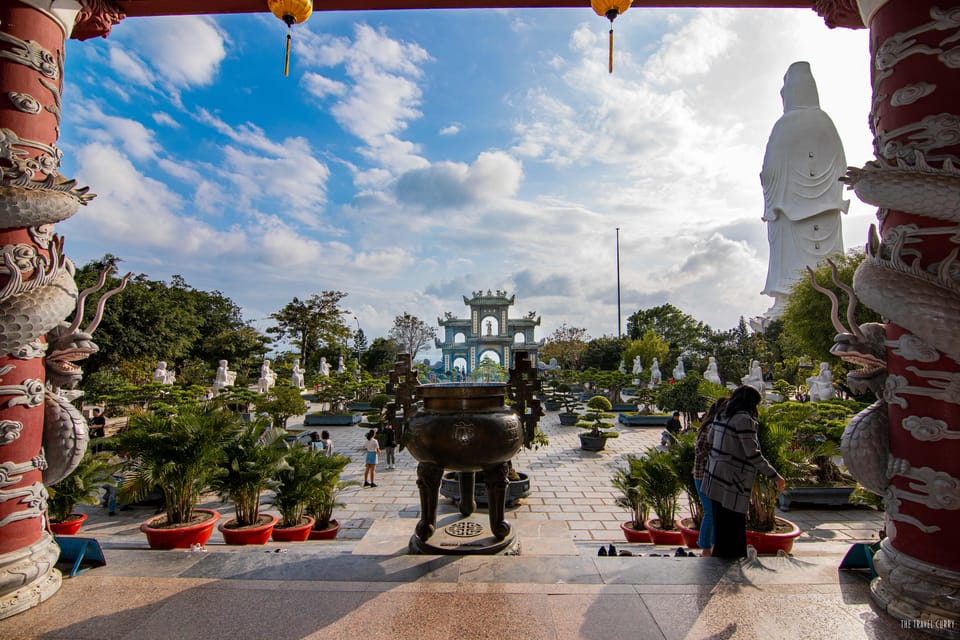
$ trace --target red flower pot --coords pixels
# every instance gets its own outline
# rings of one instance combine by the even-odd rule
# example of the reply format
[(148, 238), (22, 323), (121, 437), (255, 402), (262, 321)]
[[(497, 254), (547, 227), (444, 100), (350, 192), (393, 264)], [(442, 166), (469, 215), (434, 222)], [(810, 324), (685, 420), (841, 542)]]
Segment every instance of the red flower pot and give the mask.
[(173, 528), (156, 528), (150, 525), (154, 522), (163, 518), (162, 516), (152, 518), (141, 525), (140, 530), (146, 534), (149, 546), (154, 549), (188, 549), (194, 544), (204, 545), (209, 540), (216, 522), (220, 519), (220, 514), (214, 510), (193, 508), (194, 515), (201, 515), (206, 516), (202, 521)]
[(647, 543), (651, 542), (650, 533), (645, 529), (637, 529), (633, 526), (636, 524), (632, 521), (621, 523), (620, 527), (624, 535), (627, 542), (634, 543)]
[(694, 529), (684, 523), (691, 525), (695, 524), (692, 518), (686, 518), (681, 520), (677, 519), (676, 524), (679, 529), (685, 545), (691, 549), (698, 549), (699, 529)]
[(323, 530), (311, 529), (309, 533), (309, 540), (328, 540), (335, 539), (340, 529), (340, 524), (337, 520), (332, 519), (328, 528)]
[(235, 528), (236, 519), (232, 518), (220, 524), (217, 528), (222, 534), (226, 545), (263, 545), (268, 541), (278, 520), (276, 516), (268, 514), (260, 514), (258, 518), (258, 524), (253, 526), (245, 526), (241, 528)]
[(77, 513), (71, 513), (68, 520), (61, 522), (50, 522), (50, 528), (53, 533), (57, 535), (75, 535), (89, 516), (85, 514)]
[(274, 526), (271, 536), (273, 541), (278, 542), (301, 542), (306, 541), (315, 522), (314, 518), (308, 516), (304, 516), (300, 524), (290, 527), (283, 528), (278, 525)]
[(802, 532), (796, 524), (780, 517), (776, 518), (777, 523), (784, 523), (790, 527), (790, 531), (782, 533), (772, 532), (761, 532), (746, 530), (746, 539), (747, 545), (753, 546), (759, 555), (776, 555), (778, 551), (784, 551), (784, 553), (790, 553), (794, 541)]
[(649, 532), (651, 540), (656, 545), (677, 546), (685, 544), (680, 530), (664, 530), (659, 527), (659, 520), (655, 519), (650, 519), (645, 522), (646, 527)]

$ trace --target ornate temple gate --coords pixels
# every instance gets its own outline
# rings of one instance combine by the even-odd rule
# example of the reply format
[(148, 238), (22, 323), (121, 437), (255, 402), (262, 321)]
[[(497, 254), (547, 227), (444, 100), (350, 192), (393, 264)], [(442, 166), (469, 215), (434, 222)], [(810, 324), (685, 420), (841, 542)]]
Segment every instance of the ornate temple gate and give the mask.
[[(884, 344), (877, 345), (887, 364), (886, 387), (876, 412), (859, 422), (861, 465), (873, 472), (886, 496), (888, 537), (876, 559), (880, 576), (872, 586), (875, 599), (897, 618), (923, 621), (947, 636), (960, 638), (960, 548), (955, 541), (960, 522), (960, 313), (960, 115), (954, 91), (960, 87), (960, 3), (955, 0), (744, 0), (695, 2), (634, 0), (635, 7), (729, 7), (812, 8), (825, 18), (828, 27), (870, 28), (873, 92), (872, 121), (877, 159), (860, 170), (852, 170), (848, 179), (861, 199), (879, 207), (879, 235), (872, 234), (867, 260), (853, 283), (860, 299), (888, 319)], [(45, 492), (42, 485), (45, 376), (43, 338), (52, 325), (72, 313), (77, 294), (51, 225), (73, 214), (90, 197), (57, 172), (60, 153), (56, 147), (62, 104), (64, 40), (108, 35), (111, 27), (125, 17), (225, 13), (266, 12), (266, 0), (4, 0), (0, 5), (0, 341), (0, 619), (33, 606), (56, 593), (61, 579), (53, 566), (59, 551), (44, 526)], [(590, 7), (587, 0), (325, 0), (316, 11), (436, 8)]]

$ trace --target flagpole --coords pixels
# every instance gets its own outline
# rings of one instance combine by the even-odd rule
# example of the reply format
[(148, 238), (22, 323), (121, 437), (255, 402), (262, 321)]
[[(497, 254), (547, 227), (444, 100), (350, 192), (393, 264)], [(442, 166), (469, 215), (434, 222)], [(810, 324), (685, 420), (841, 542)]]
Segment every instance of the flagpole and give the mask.
[(619, 226), (616, 229), (616, 258), (617, 280), (617, 314), (618, 338), (622, 336), (621, 325), (621, 301), (620, 278), (620, 258), (619, 235)]

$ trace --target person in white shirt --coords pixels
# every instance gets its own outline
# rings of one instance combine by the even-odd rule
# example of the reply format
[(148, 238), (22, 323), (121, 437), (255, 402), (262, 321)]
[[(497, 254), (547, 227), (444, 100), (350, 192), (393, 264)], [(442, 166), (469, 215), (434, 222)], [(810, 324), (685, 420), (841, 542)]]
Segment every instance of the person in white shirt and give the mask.
[(364, 487), (376, 487), (375, 478), (376, 468), (380, 451), (379, 443), (376, 438), (376, 430), (370, 430), (366, 435), (367, 440), (365, 446), (366, 451), (364, 481)]

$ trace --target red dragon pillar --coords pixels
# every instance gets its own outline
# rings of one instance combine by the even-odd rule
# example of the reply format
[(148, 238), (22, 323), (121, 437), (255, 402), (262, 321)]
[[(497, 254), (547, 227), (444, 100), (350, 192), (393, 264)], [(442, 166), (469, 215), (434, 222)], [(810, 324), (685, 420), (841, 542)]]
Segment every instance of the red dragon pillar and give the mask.
[(866, 342), (872, 337), (877, 361), (886, 360), (886, 376), (877, 387), (881, 400), (850, 423), (844, 438), (844, 458), (863, 485), (885, 496), (887, 537), (875, 559), (878, 577), (872, 584), (873, 599), (906, 625), (953, 638), (960, 637), (960, 459), (960, 167), (960, 3), (953, 0), (859, 0), (860, 15), (870, 30), (873, 99), (870, 122), (874, 137), (875, 159), (861, 169), (851, 169), (846, 179), (861, 200), (878, 207), (879, 230), (871, 228), (864, 261), (853, 279), (856, 296), (884, 317), (882, 331), (864, 332), (859, 336)]
[(70, 216), (92, 196), (58, 173), (61, 154), (56, 145), (60, 127), (63, 83), (64, 42), (77, 25), (86, 37), (104, 32), (121, 16), (102, 1), (77, 3), (72, 1), (10, 0), (0, 3), (0, 619), (41, 603), (57, 591), (62, 578), (54, 566), (60, 551), (46, 527), (46, 486), (68, 475), (87, 447), (85, 427), (81, 415), (48, 384), (49, 344), (63, 322), (76, 308), (78, 295), (72, 276), (72, 266), (62, 253), (63, 242), (53, 233), (53, 224)]

